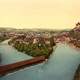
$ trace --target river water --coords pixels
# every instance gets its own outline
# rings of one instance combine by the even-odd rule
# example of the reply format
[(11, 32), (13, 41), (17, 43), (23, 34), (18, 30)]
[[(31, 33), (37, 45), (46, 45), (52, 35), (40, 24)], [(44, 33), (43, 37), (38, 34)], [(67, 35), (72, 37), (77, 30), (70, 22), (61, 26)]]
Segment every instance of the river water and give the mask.
[[(9, 74), (4, 76), (0, 77), (0, 80), (73, 80), (73, 77), (75, 72), (77, 68), (80, 63), (80, 51), (78, 51), (68, 45), (69, 44), (64, 43), (61, 43), (57, 44), (55, 51), (53, 51), (52, 55), (51, 55), (49, 60), (40, 64), (26, 68), (20, 70)], [(0, 63), (0, 65), (3, 65), (12, 63), (28, 59), (29, 59), (33, 58), (29, 56), (20, 52), (19, 52), (12, 47), (7, 44), (8, 41), (5, 41), (1, 43), (0, 46), (0, 58), (1, 56), (0, 60), (1, 58)]]

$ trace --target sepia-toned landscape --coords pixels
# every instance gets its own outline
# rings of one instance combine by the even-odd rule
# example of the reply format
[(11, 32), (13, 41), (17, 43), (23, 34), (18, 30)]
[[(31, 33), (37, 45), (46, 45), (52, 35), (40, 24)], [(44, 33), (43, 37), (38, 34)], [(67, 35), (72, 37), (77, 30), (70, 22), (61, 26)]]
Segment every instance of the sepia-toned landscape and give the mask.
[(80, 80), (80, 1), (78, 0), (0, 0), (0, 80)]

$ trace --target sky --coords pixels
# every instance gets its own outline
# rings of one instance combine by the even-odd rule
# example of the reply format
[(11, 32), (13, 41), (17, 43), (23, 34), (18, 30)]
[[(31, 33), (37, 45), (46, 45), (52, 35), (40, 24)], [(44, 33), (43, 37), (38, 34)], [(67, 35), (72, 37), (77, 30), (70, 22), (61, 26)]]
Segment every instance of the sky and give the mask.
[(35, 28), (45, 28), (50, 29), (48, 28), (53, 29), (69, 29), (75, 27), (75, 22), (76, 24), (79, 20), (80, 22), (80, 0), (0, 0), (0, 27), (4, 27), (17, 28), (32, 28), (30, 29)]

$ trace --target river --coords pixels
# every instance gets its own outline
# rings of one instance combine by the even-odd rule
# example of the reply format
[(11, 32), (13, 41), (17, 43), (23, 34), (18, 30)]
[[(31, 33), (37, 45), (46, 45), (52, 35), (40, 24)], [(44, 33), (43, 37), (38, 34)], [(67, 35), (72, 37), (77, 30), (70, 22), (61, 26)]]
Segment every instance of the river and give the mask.
[(12, 63), (24, 60), (29, 59), (33, 58), (32, 57), (20, 52), (19, 52), (11, 46), (9, 44), (8, 46), (8, 41), (10, 40), (7, 40), (3, 42), (0, 44), (0, 65), (3, 65)]
[[(71, 47), (66, 43), (61, 43), (57, 44), (55, 51), (54, 50), (48, 61), (42, 63), (37, 65), (22, 69), (18, 71), (16, 71), (7, 75), (0, 77), (0, 80), (73, 80), (73, 78), (75, 71), (80, 63), (80, 51), (78, 51)], [(12, 63), (17, 62), (23, 60), (29, 59), (33, 58), (29, 56), (20, 52), (19, 52), (15, 49), (7, 44), (8, 41), (5, 41), (1, 43), (0, 46), (0, 55), (1, 59), (0, 61), (0, 65), (3, 65)]]

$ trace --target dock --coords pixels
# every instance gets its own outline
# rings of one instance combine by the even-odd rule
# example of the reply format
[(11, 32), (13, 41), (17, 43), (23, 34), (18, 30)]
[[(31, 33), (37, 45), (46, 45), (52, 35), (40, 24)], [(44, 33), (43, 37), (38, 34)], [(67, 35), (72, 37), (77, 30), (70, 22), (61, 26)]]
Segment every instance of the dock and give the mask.
[(18, 70), (26, 67), (32, 66), (36, 64), (41, 63), (44, 61), (45, 61), (46, 57), (45, 59), (45, 56), (38, 56), (40, 57), (36, 57), (31, 59), (18, 62), (6, 65), (4, 65), (0, 66), (0, 75), (2, 76), (7, 74)]

